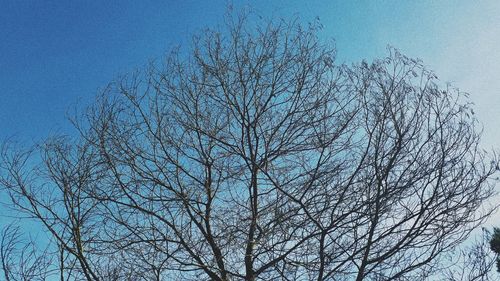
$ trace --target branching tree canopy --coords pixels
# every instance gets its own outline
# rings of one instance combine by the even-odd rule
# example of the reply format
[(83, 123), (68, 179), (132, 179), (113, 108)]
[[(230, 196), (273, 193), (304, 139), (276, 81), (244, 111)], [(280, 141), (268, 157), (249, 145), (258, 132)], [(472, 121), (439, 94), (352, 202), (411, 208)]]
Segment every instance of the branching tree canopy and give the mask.
[[(295, 22), (277, 21), (254, 25), (244, 17), (229, 19), (223, 29), (206, 31), (194, 39), (192, 53), (174, 52), (162, 62), (110, 84), (90, 108), (73, 120), (80, 135), (53, 137), (27, 151), (4, 144), (1, 165), (1, 184), (15, 207), (39, 221), (51, 236), (55, 246), (53, 264), (62, 280), (421, 280), (435, 278), (451, 265), (446, 259), (492, 211), (482, 204), (494, 193), (491, 178), (497, 167), (497, 159), (479, 148), (480, 135), (467, 96), (451, 86), (444, 85), (417, 60), (411, 59), (391, 48), (386, 58), (349, 66), (335, 64), (335, 48), (317, 38), (318, 23), (303, 27)], [(485, 275), (483, 270), (470, 279)]]

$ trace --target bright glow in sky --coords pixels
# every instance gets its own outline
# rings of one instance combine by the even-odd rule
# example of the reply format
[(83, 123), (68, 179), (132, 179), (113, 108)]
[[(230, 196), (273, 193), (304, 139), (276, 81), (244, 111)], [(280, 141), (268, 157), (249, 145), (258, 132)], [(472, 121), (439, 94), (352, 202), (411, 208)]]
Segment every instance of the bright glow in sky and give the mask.
[[(89, 103), (97, 91), (119, 74), (128, 72), (147, 63), (151, 59), (158, 58), (174, 44), (188, 44), (192, 33), (221, 21), (227, 5), (226, 0), (202, 1), (82, 1), (26, 1), (6, 0), (0, 7), (0, 140), (13, 135), (26, 141), (37, 140), (56, 132), (68, 132), (70, 127), (64, 115), (73, 105)], [(263, 0), (259, 1), (233, 1), (235, 10), (250, 5), (259, 13), (269, 16), (288, 18), (297, 14), (305, 23), (318, 16), (325, 27), (321, 35), (336, 40), (340, 62), (350, 62), (384, 56), (388, 43), (409, 56), (420, 58), (445, 82), (452, 82), (462, 90), (470, 93), (479, 119), (484, 124), (484, 145), (488, 148), (500, 149), (500, 1), (493, 0), (487, 1), (398, 1), (394, 0), (366, 1), (294, 1), (290, 0), (278, 1)]]

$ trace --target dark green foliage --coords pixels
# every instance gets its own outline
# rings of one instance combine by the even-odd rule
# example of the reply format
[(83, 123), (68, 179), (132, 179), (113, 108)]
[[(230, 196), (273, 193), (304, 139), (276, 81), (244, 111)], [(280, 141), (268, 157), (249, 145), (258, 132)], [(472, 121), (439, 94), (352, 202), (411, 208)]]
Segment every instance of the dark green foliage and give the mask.
[(491, 250), (498, 254), (500, 253), (500, 228), (494, 228), (494, 232), (491, 239), (490, 244)]
[[(494, 228), (494, 231), (492, 237), (490, 241), (490, 246), (491, 250), (495, 252), (498, 255), (500, 254), (500, 228)], [(497, 271), (500, 272), (500, 256), (498, 256), (497, 257)]]

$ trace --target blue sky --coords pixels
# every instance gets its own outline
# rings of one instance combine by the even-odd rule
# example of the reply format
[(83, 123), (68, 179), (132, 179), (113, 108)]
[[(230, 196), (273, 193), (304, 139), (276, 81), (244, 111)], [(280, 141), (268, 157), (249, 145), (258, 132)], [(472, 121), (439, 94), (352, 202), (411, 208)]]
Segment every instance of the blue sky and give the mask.
[[(65, 116), (67, 111), (76, 105), (82, 106), (91, 101), (97, 91), (120, 74), (130, 72), (147, 64), (149, 60), (159, 58), (173, 45), (189, 45), (190, 35), (207, 26), (213, 26), (222, 20), (228, 0), (198, 1), (4, 1), (0, 3), (0, 108), (0, 138), (13, 136), (30, 141), (40, 139), (50, 134), (71, 131)], [(388, 44), (400, 49), (407, 55), (420, 58), (444, 80), (453, 82), (462, 89), (471, 93), (478, 113), (485, 126), (485, 143), (488, 147), (497, 146), (496, 140), (500, 135), (495, 127), (500, 103), (500, 46), (500, 2), (493, 1), (267, 1), (232, 1), (235, 10), (247, 5), (268, 17), (290, 17), (297, 15), (305, 22), (313, 20), (317, 15), (325, 27), (321, 34), (325, 38), (335, 38), (340, 61), (349, 62), (383, 56)]]
[[(33, 1), (0, 0), (0, 140), (13, 136), (27, 142), (36, 141), (55, 133), (71, 133), (71, 127), (66, 120), (66, 112), (76, 105), (81, 107), (91, 102), (97, 91), (120, 74), (128, 73), (147, 64), (152, 59), (158, 59), (174, 45), (188, 46), (191, 35), (205, 27), (219, 24), (228, 4), (226, 0), (194, 1)], [(484, 146), (500, 148), (500, 131), (498, 127), (500, 116), (500, 1), (397, 1), (393, 0), (365, 1), (268, 1), (232, 1), (235, 11), (247, 5), (267, 17), (285, 17), (299, 16), (302, 21), (307, 22), (319, 17), (324, 27), (320, 35), (326, 39), (335, 39), (339, 62), (352, 62), (384, 56), (388, 44), (400, 49), (404, 54), (421, 59), (444, 81), (451, 82), (470, 93), (480, 119), (484, 125)]]

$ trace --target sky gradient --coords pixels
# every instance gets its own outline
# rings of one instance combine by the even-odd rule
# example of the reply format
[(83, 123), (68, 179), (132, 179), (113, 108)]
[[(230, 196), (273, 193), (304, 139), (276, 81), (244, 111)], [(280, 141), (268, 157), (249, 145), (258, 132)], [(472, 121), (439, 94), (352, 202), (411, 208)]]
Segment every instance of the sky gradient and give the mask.
[[(151, 60), (160, 58), (175, 45), (188, 46), (192, 34), (221, 22), (229, 2), (223, 0), (195, 1), (28, 1), (2, 0), (0, 7), (0, 139), (15, 137), (28, 143), (40, 140), (52, 134), (73, 132), (66, 116), (75, 106), (80, 108), (91, 102), (98, 91), (118, 76), (142, 67)], [(500, 149), (500, 1), (313, 1), (232, 1), (230, 5), (236, 10), (246, 6), (267, 17), (286, 18), (297, 16), (305, 23), (318, 16), (324, 27), (320, 35), (325, 39), (335, 39), (339, 62), (352, 62), (384, 56), (388, 45), (394, 46), (410, 57), (420, 58), (443, 82), (451, 82), (462, 90), (470, 93), (479, 119), (484, 125), (483, 143), (486, 148)]]
[[(209, 1), (2, 1), (0, 5), (0, 97), (0, 138), (14, 135), (25, 140), (37, 140), (51, 134), (70, 130), (65, 115), (74, 106), (82, 106), (90, 102), (98, 91), (119, 75), (141, 68), (151, 60), (160, 58), (174, 45), (188, 46), (191, 35), (205, 27), (219, 24), (228, 4), (227, 0)], [(232, 1), (235, 10), (250, 6), (258, 13), (268, 17), (290, 17), (299, 16), (301, 21), (308, 22), (318, 16), (325, 29), (320, 33), (324, 38), (336, 40), (339, 62), (351, 62), (385, 56), (387, 44), (398, 48), (406, 55), (422, 59), (443, 81), (452, 82), (463, 90), (471, 93), (479, 116), (485, 127), (485, 145), (498, 147), (499, 132), (495, 127), (500, 114), (496, 111), (500, 104), (500, 2), (496, 1), (251, 1)]]

